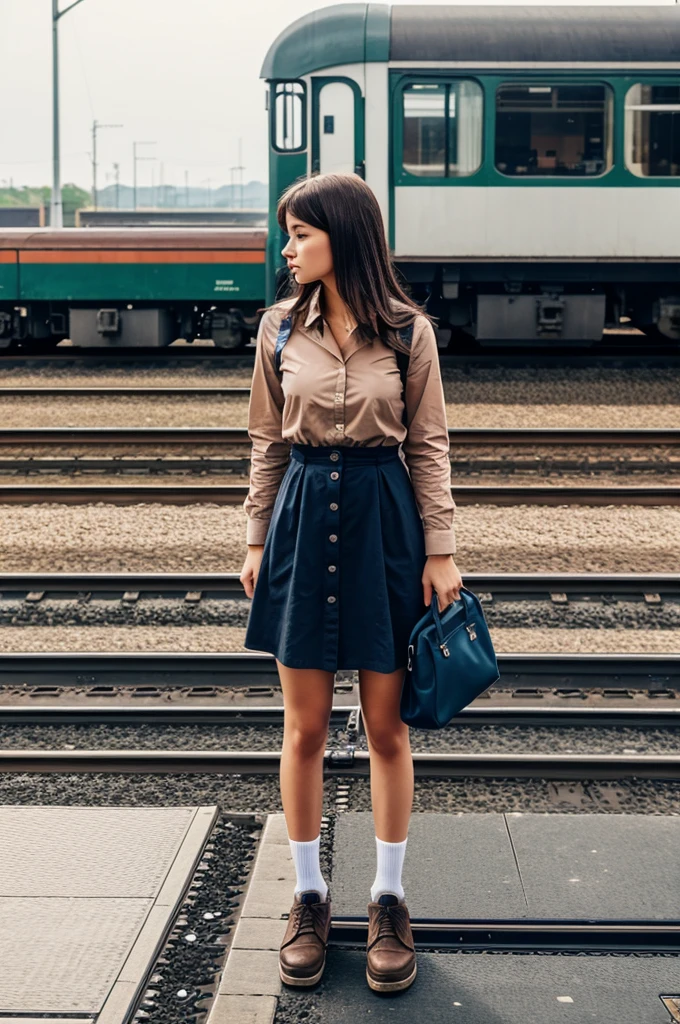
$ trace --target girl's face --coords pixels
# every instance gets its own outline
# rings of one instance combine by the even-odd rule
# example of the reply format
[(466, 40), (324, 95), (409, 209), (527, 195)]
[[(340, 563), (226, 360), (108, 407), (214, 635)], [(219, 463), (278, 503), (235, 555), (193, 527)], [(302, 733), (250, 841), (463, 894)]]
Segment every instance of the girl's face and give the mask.
[(290, 238), (282, 253), (298, 283), (304, 284), (333, 277), (333, 264), (330, 243), (330, 237), (328, 233), (305, 223), (299, 218), (287, 213), (286, 218), (287, 232)]

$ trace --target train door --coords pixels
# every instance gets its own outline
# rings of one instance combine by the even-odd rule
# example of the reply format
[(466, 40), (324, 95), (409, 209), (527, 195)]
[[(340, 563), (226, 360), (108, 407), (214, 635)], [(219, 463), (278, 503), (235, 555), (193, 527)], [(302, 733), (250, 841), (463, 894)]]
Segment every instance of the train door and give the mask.
[(312, 136), (311, 173), (356, 173), (364, 177), (364, 101), (358, 83), (347, 77), (314, 77), (312, 81)]

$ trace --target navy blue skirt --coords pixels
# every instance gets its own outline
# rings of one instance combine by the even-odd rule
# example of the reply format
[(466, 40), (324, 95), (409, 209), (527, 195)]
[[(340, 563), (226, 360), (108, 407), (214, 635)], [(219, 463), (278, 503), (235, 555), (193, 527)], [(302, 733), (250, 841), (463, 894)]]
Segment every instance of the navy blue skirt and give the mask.
[(292, 444), (290, 460), (276, 498), (249, 615), (244, 645), (248, 649), (272, 653), (284, 666), (335, 671), (361, 668), (386, 673), (406, 667), (408, 641), (412, 627), (426, 613), (421, 579), (426, 559), (423, 527), (409, 475), (396, 445), (352, 447)]

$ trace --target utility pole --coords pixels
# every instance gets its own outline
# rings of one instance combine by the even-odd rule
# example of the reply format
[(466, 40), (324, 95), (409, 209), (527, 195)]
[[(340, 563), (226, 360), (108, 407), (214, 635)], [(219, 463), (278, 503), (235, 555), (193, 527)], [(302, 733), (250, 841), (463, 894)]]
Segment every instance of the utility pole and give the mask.
[[(241, 145), (242, 139), (239, 139), (239, 164), (232, 167), (230, 169), (232, 175), (231, 182), (232, 204), (234, 208), (236, 208), (235, 195), (234, 171), (241, 171), (245, 169), (241, 162)], [(243, 185), (241, 179), (240, 184), (240, 207), (243, 208)], [(241, 178), (240, 173), (239, 176)]]
[(100, 125), (97, 120), (93, 120), (92, 137), (93, 141), (92, 150), (93, 180), (93, 187), (92, 191), (93, 201), (93, 207), (96, 212), (97, 208), (97, 131), (102, 128), (120, 128), (124, 125)]
[[(241, 163), (242, 157), (242, 138), (239, 138), (239, 165), (237, 165), (237, 170), (241, 172), (246, 169)], [(243, 198), (244, 200), (243, 191), (243, 175), (239, 172), (240, 184), (240, 208), (243, 209)]]
[(154, 160), (154, 157), (137, 157), (137, 146), (146, 145), (155, 145), (156, 141), (133, 141), (133, 209), (137, 210), (137, 160)]
[(60, 155), (59, 98), (58, 34), (58, 20), (83, 0), (75, 0), (60, 13), (59, 8), (59, 0), (52, 0), (53, 85), (53, 178), (50, 207), (50, 225), (52, 229), (63, 228), (63, 214), (61, 188)]
[(120, 208), (119, 200), (120, 190), (120, 166), (118, 162), (113, 164), (115, 175), (115, 197), (116, 209)]

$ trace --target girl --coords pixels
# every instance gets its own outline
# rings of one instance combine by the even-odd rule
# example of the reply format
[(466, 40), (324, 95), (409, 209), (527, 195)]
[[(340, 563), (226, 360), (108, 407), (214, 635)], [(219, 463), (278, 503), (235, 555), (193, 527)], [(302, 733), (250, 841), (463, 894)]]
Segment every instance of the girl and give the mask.
[[(374, 193), (358, 174), (327, 173), (297, 181), (280, 197), (277, 221), (290, 240), (282, 252), (297, 286), (289, 297), (266, 309), (259, 326), (249, 408), (249, 434), (252, 444), (250, 487), (245, 503), (248, 552), (240, 578), (251, 604), (244, 646), (275, 655), (286, 711), (280, 770), (281, 796), (298, 883), (278, 959), (282, 981), (295, 986), (313, 985), (323, 976), (332, 905), (319, 860), (323, 762), (336, 670), (358, 669), (361, 707), (370, 752), (372, 805), (376, 835), (377, 870), (368, 905), (367, 981), (376, 992), (408, 989), (416, 975), (415, 951), (401, 877), (413, 797), (413, 768), (408, 729), (399, 716), (410, 631), (429, 606), (434, 588), (441, 611), (460, 596), (462, 580), (452, 556), (455, 551), (448, 428), (435, 332), (430, 318), (400, 289), (388, 252), (381, 211)], [(410, 354), (404, 394), (396, 352)]]

